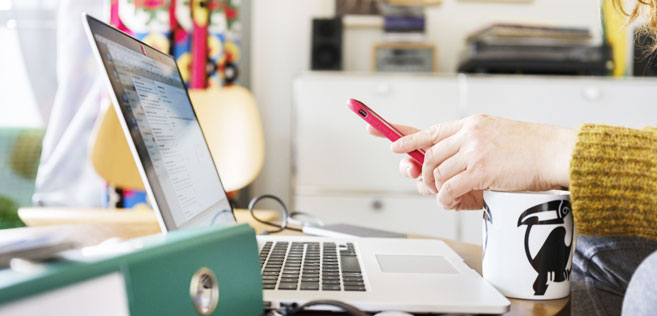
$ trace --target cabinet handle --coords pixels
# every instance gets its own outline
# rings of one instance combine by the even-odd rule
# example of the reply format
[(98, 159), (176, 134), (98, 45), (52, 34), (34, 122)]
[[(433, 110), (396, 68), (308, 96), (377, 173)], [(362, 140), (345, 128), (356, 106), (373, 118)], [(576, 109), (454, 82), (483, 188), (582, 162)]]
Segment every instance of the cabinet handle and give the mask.
[(389, 94), (391, 89), (390, 84), (386, 83), (380, 83), (378, 84), (377, 84), (375, 89), (378, 94), (384, 96)]
[(382, 201), (378, 199), (374, 199), (376, 200), (372, 201), (371, 206), (372, 210), (378, 212), (382, 211), (384, 206)]
[(586, 87), (583, 91), (583, 95), (586, 100), (591, 102), (600, 100), (602, 96), (602, 92), (600, 88), (595, 86), (588, 86), (590, 87)]

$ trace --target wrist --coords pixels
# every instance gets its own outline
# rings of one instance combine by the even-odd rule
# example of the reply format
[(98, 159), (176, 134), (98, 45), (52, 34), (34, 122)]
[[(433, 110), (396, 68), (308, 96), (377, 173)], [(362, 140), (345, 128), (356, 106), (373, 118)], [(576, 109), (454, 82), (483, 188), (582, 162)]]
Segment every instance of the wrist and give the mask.
[(556, 131), (552, 148), (553, 148), (554, 156), (552, 162), (552, 177), (554, 180), (554, 185), (559, 187), (568, 188), (570, 183), (570, 176), (569, 172), (571, 159), (577, 139), (577, 129), (558, 127)]

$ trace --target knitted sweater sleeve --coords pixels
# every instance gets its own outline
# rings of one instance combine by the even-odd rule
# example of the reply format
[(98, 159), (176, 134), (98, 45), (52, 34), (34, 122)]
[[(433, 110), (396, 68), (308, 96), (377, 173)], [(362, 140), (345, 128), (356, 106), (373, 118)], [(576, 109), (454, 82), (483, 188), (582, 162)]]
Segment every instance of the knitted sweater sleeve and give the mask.
[(585, 124), (580, 129), (570, 165), (570, 189), (574, 218), (579, 233), (593, 235), (619, 235), (636, 236), (657, 239), (657, 128), (648, 128), (641, 130), (592, 124)]

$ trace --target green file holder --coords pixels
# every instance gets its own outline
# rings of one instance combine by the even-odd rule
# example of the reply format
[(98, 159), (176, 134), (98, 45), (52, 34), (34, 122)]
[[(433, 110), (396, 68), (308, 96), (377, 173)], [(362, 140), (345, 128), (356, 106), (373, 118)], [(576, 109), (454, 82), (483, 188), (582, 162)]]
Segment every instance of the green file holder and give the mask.
[[(130, 240), (126, 243), (136, 248), (126, 253), (85, 262), (75, 261), (61, 261), (48, 264), (39, 272), (26, 274), (8, 269), (0, 270), (0, 311), (3, 304), (12, 303), (87, 280), (118, 272), (123, 276), (130, 315), (237, 315), (244, 316), (263, 314), (262, 283), (257, 244), (253, 229), (245, 224), (220, 227), (207, 227), (196, 229), (188, 229)], [(212, 303), (216, 299), (216, 308), (212, 311)], [(196, 307), (192, 295), (197, 295)], [(202, 302), (206, 306), (197, 306)]]

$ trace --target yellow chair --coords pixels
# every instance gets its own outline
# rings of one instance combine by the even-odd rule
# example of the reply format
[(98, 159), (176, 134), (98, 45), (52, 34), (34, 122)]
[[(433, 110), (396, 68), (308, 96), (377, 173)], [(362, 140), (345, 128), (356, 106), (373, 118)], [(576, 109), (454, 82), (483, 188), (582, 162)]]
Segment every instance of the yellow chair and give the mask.
[[(253, 96), (247, 89), (239, 86), (232, 86), (218, 89), (198, 90), (190, 90), (190, 97), (226, 191), (233, 191), (241, 189), (253, 182), (261, 170), (264, 162), (264, 137), (259, 112)], [(94, 144), (90, 158), (95, 170), (110, 184), (118, 187), (143, 190), (144, 186), (139, 175), (114, 109), (110, 107), (97, 125)]]

